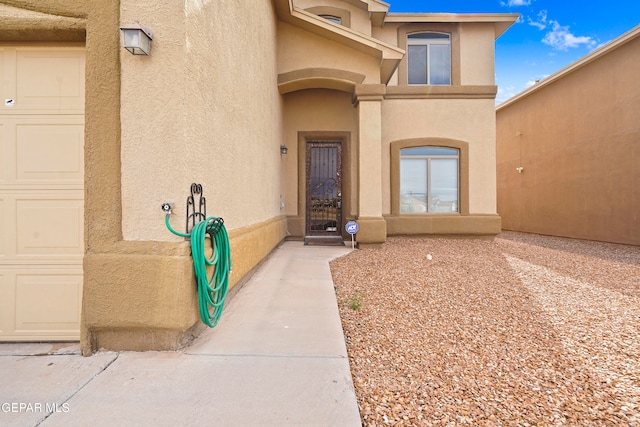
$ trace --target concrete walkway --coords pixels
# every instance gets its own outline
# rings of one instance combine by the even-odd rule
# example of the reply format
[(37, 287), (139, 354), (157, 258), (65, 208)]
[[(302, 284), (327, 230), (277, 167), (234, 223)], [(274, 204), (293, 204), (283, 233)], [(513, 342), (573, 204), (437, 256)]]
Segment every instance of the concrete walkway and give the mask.
[(218, 326), (205, 332), (189, 347), (179, 352), (99, 352), (88, 358), (79, 356), (79, 345), (25, 344), (0, 344), (0, 426), (192, 426), (361, 426), (328, 260), (349, 253), (350, 247), (303, 246), (302, 242), (285, 242), (272, 253), (249, 281), (228, 303)]

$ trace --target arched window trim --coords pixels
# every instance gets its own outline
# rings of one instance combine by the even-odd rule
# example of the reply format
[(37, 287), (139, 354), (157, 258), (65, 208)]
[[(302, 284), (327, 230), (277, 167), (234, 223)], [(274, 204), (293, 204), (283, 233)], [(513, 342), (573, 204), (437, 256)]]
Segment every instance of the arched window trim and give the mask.
[[(449, 86), (452, 84), (452, 48), (451, 43), (452, 37), (451, 33), (440, 31), (414, 31), (407, 34), (406, 38), (407, 60), (407, 84), (412, 85), (426, 85)], [(437, 70), (431, 67), (436, 59), (444, 62), (444, 67)], [(439, 48), (441, 46), (448, 46), (446, 50)], [(424, 61), (424, 68), (421, 66)]]
[[(423, 138), (419, 138), (393, 141), (390, 145), (391, 169), (391, 215), (414, 216), (420, 216), (416, 214), (406, 214), (400, 212), (400, 166), (401, 150), (406, 148), (429, 147), (453, 148), (458, 150), (458, 211), (450, 215), (469, 215), (469, 144), (464, 141), (445, 138), (440, 138), (427, 137)], [(425, 213), (424, 215), (430, 216), (433, 214)]]
[[(457, 86), (461, 85), (460, 40), (460, 23), (412, 23), (410, 24), (402, 25), (398, 27), (397, 34), (398, 46), (406, 51), (407, 49), (407, 35), (418, 33), (443, 33), (450, 34), (451, 46), (451, 86)], [(403, 86), (409, 86), (407, 77), (408, 73), (408, 67), (407, 65), (408, 59), (406, 54), (398, 66), (398, 85)], [(409, 85), (415, 87), (426, 86), (424, 85)]]
[(331, 6), (314, 6), (305, 9), (305, 10), (318, 16), (323, 18), (326, 16), (334, 17), (340, 19), (340, 25), (346, 27), (351, 28), (351, 15), (349, 10)]

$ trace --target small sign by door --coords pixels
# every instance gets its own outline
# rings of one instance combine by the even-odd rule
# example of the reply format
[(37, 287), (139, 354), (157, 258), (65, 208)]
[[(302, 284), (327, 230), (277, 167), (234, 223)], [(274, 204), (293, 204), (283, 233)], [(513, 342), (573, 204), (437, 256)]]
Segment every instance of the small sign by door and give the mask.
[(350, 221), (345, 225), (345, 229), (347, 233), (351, 235), (352, 247), (352, 251), (354, 248), (354, 234), (358, 233), (359, 227), (356, 221)]
[(359, 228), (358, 224), (354, 221), (350, 221), (346, 224), (345, 228), (346, 232), (351, 235), (353, 235), (357, 233), (359, 229)]

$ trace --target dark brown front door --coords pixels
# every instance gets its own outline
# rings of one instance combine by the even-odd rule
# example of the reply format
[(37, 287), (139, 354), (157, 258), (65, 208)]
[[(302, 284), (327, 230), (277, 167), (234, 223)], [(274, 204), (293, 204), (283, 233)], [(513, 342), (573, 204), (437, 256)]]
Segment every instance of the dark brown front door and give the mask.
[(306, 226), (305, 241), (330, 241), (342, 242), (342, 141), (308, 141), (306, 148)]

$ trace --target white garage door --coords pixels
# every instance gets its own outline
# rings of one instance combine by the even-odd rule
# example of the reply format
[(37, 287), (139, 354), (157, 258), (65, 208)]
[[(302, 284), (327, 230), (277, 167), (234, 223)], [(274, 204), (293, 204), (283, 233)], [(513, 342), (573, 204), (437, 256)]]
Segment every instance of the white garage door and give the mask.
[(85, 55), (82, 47), (0, 46), (0, 341), (77, 340), (79, 336), (83, 277), (82, 272), (83, 240), (83, 198), (84, 86)]

